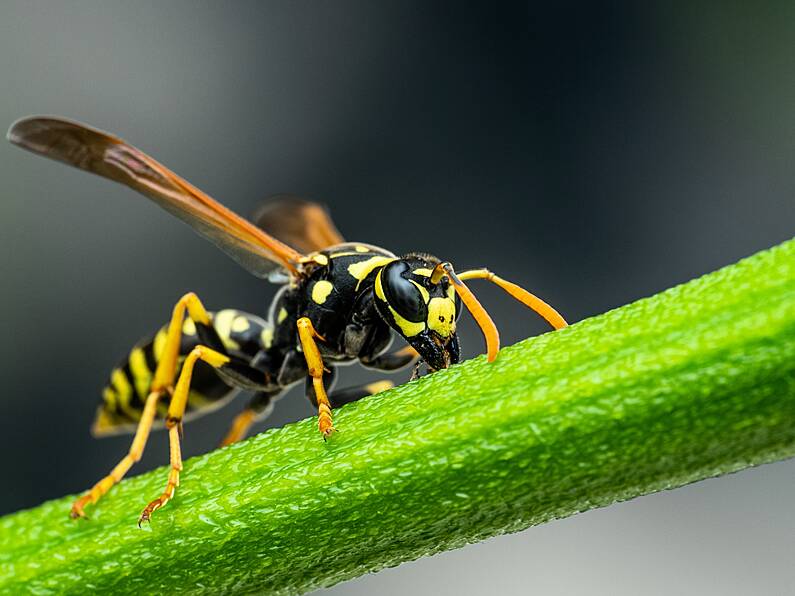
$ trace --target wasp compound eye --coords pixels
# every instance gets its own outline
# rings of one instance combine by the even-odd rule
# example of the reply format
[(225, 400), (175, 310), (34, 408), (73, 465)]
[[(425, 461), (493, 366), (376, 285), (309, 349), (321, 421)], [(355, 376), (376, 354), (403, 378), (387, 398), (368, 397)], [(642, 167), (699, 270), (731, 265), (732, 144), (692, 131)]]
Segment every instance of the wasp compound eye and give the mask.
[(382, 274), (382, 283), (385, 297), (387, 302), (399, 315), (412, 322), (424, 322), (427, 317), (427, 306), (419, 286), (409, 279), (410, 269), (408, 264), (404, 261), (396, 261), (386, 266)]

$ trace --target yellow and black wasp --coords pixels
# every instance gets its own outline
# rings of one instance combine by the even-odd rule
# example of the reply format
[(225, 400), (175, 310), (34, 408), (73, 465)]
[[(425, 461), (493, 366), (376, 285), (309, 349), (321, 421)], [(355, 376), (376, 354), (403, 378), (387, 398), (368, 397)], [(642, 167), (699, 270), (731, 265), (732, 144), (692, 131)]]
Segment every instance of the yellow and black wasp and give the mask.
[[(485, 335), (489, 362), (495, 358), (499, 349), (499, 334), (492, 320), (463, 281), (486, 278), (541, 315), (556, 329), (567, 324), (553, 308), (522, 288), (482, 268), (456, 273), (450, 263), (424, 253), (395, 254), (370, 244), (345, 242), (321, 205), (288, 196), (265, 204), (252, 222), (243, 219), (141, 151), (117, 137), (76, 122), (56, 117), (30, 117), (17, 121), (8, 132), (9, 141), (26, 149), (118, 182), (145, 195), (218, 246), (256, 276), (283, 284), (273, 301), (267, 319), (236, 310), (207, 311), (195, 293), (188, 293), (175, 304), (170, 322), (149, 339), (134, 347), (125, 361), (113, 371), (92, 430), (96, 436), (126, 431), (136, 432), (128, 453), (110, 473), (74, 502), (70, 515), (83, 518), (85, 505), (96, 503), (141, 457), (151, 429), (160, 418), (169, 432), (170, 470), (165, 491), (145, 507), (138, 522), (148, 521), (154, 511), (174, 497), (182, 467), (180, 444), (183, 420), (214, 409), (240, 388), (254, 393), (249, 403), (236, 418), (222, 445), (243, 439), (252, 423), (266, 413), (274, 400), (289, 387), (305, 379), (307, 396), (318, 409), (318, 427), (324, 439), (333, 433), (332, 409), (392, 385), (384, 382), (333, 392), (335, 366), (358, 361), (366, 367), (391, 371), (416, 363), (414, 375), (423, 361), (432, 372), (460, 361), (456, 322), (462, 301)], [(393, 330), (409, 344), (401, 350), (389, 352)]]

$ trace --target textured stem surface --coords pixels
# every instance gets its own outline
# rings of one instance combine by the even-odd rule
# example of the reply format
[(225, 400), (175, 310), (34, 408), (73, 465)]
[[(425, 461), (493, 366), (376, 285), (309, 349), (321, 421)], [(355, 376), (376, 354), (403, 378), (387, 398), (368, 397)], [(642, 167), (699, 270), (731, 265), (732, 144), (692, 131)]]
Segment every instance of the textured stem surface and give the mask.
[(305, 420), (186, 462), (178, 498), (155, 515), (150, 529), (138, 530), (135, 520), (143, 505), (161, 490), (166, 471), (162, 469), (123, 482), (92, 510), (90, 522), (69, 521), (70, 496), (0, 519), (0, 592), (39, 594), (107, 590), (115, 593), (168, 592), (266, 592), (299, 593), (423, 556), (617, 501), (795, 455), (795, 240), (719, 271), (634, 304), (504, 349), (492, 365), (483, 356), (341, 409), (334, 418), (340, 432), (324, 443), (317, 433), (316, 419)]

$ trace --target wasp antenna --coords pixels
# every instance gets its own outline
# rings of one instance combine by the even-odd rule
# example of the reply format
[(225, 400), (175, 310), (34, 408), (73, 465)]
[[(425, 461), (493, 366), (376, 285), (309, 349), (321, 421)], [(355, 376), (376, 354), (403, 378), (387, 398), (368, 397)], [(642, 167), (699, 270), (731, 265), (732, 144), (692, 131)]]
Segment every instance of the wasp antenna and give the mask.
[(538, 314), (543, 318), (555, 329), (560, 329), (568, 325), (566, 321), (554, 308), (538, 297), (523, 288), (496, 275), (487, 269), (480, 269), (462, 272), (459, 276), (459, 279), (485, 279), (493, 283), (498, 286), (514, 298)]
[(439, 262), (434, 268), (431, 273), (430, 280), (432, 284), (438, 284), (443, 276), (447, 273), (447, 268), (453, 269), (450, 263), (444, 262)]
[[(482, 332), (486, 341), (487, 351), (487, 358), (489, 362), (494, 361), (500, 348), (500, 342), (498, 329), (488, 313), (471, 291), (455, 273), (450, 263), (442, 263), (441, 266), (450, 279), (457, 293), (468, 310), (476, 321)], [(434, 270), (434, 274), (439, 268), (438, 265)]]

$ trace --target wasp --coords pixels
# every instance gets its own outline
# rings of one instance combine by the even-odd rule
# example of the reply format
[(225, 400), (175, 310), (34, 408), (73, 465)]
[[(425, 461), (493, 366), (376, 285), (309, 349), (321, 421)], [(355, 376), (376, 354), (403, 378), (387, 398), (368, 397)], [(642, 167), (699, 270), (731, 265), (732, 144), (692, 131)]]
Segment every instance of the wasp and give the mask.
[[(317, 409), (317, 426), (324, 440), (334, 432), (333, 409), (392, 386), (389, 382), (376, 382), (362, 387), (333, 391), (336, 366), (358, 362), (368, 368), (389, 372), (414, 364), (414, 378), (423, 362), (431, 373), (459, 362), (461, 352), (455, 326), (464, 304), (485, 336), (488, 360), (493, 362), (499, 350), (499, 334), (490, 316), (464, 282), (478, 278), (492, 282), (543, 317), (555, 330), (567, 325), (561, 315), (537, 296), (483, 268), (456, 273), (451, 263), (418, 251), (400, 256), (371, 244), (344, 241), (324, 206), (288, 195), (266, 203), (251, 221), (244, 219), (124, 140), (86, 125), (58, 117), (33, 116), (19, 120), (8, 130), (8, 139), (19, 147), (126, 185), (144, 195), (203, 235), (255, 276), (281, 284), (266, 318), (232, 309), (209, 312), (193, 292), (178, 299), (168, 324), (133, 348), (123, 363), (113, 370), (91, 430), (95, 436), (134, 431), (131, 448), (112, 471), (72, 504), (71, 517), (85, 518), (85, 507), (98, 501), (140, 460), (152, 428), (164, 425), (169, 435), (170, 468), (164, 492), (145, 507), (139, 518), (139, 526), (175, 496), (182, 468), (181, 442), (183, 422), (217, 408), (240, 390), (254, 393), (246, 407), (237, 415), (221, 445), (228, 445), (244, 438), (252, 424), (266, 415), (276, 397), (304, 379), (308, 398)], [(404, 348), (390, 352), (393, 331), (408, 343)]]

